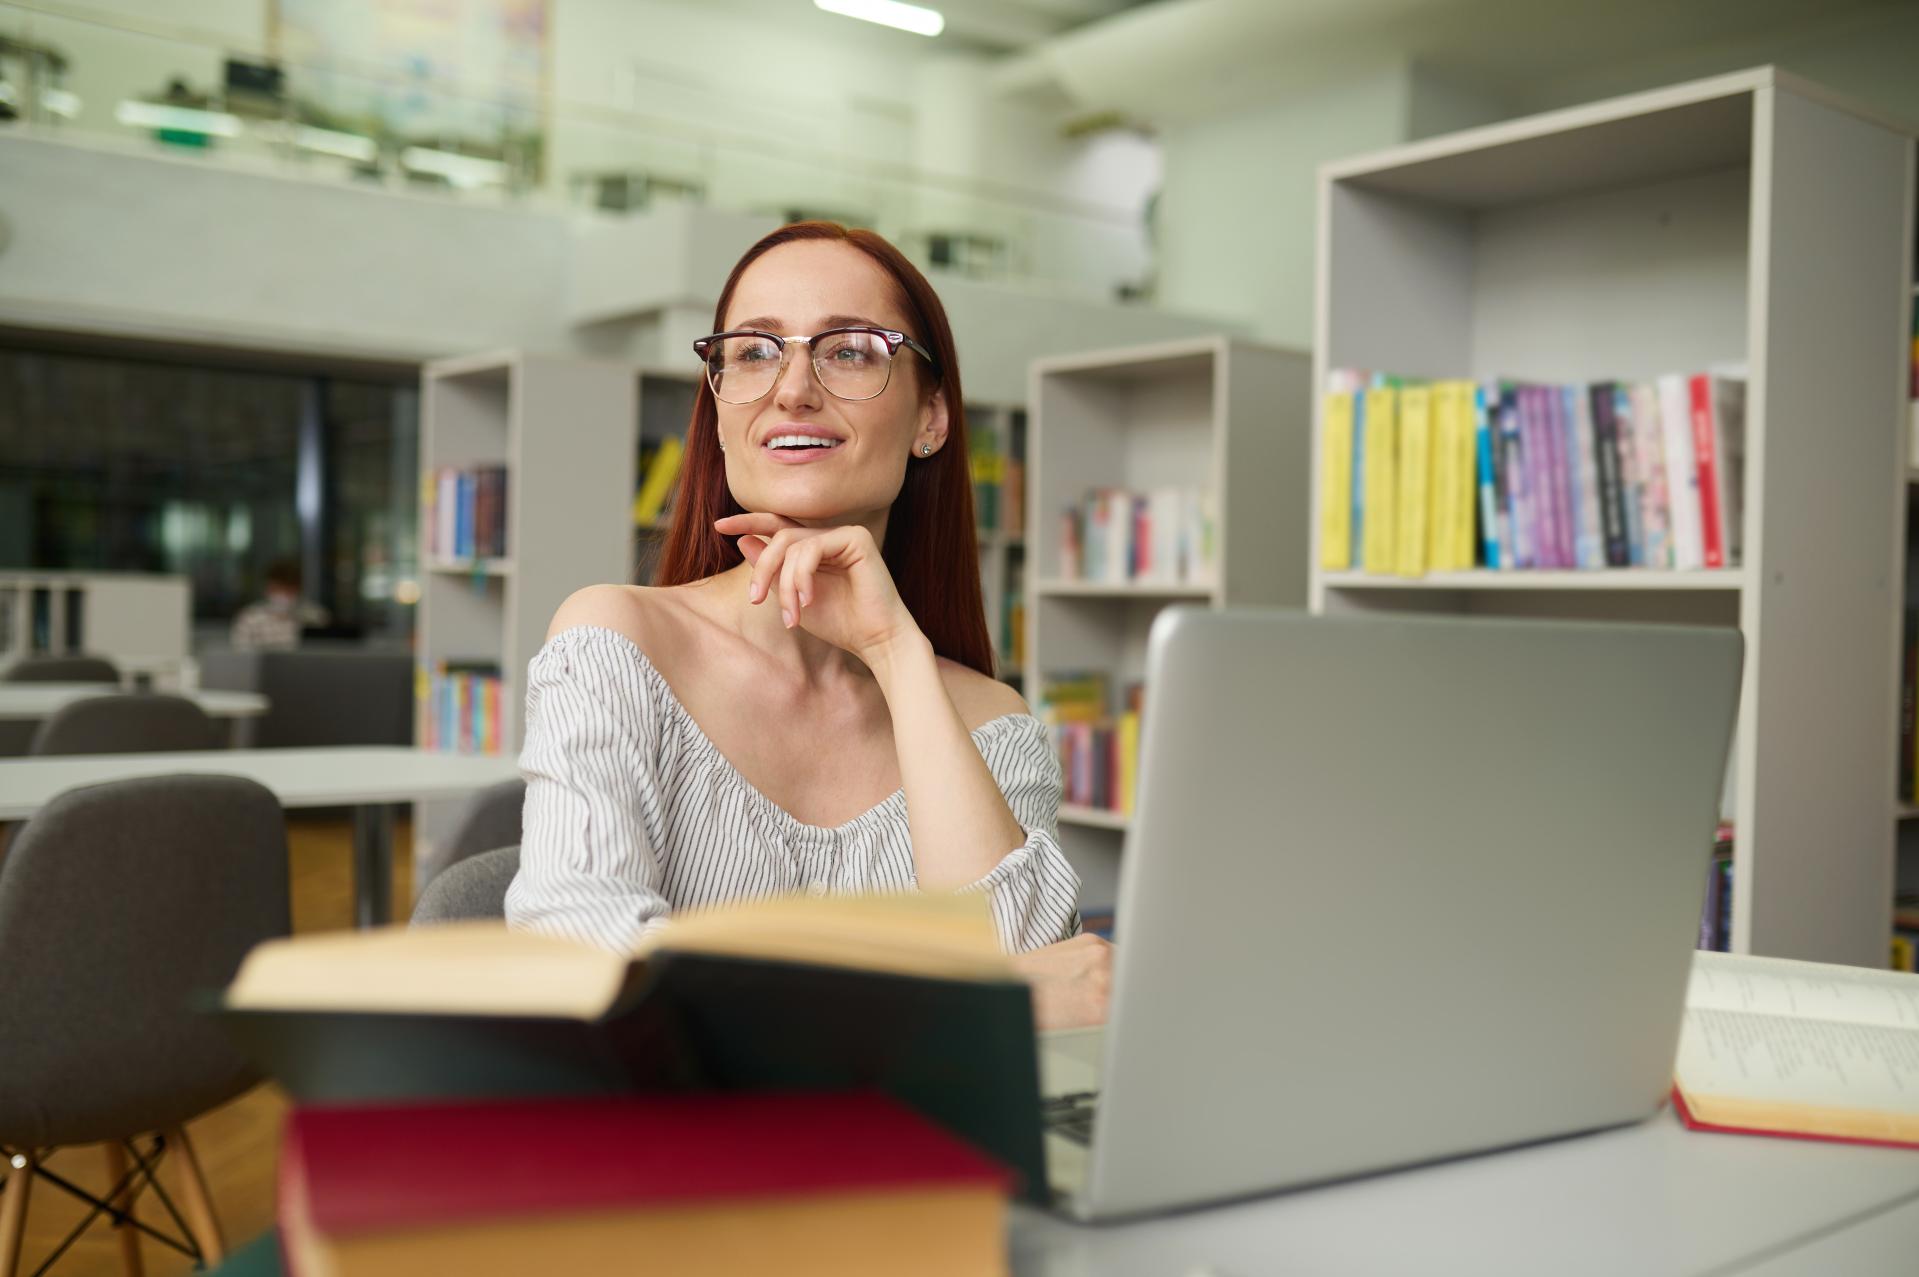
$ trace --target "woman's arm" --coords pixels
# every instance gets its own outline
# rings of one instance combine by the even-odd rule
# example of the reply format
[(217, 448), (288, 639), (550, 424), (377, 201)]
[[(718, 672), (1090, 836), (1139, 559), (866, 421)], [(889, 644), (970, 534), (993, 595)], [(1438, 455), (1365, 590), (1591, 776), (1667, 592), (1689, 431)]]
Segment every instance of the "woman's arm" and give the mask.
[(879, 683), (891, 713), (897, 756), (905, 795), (918, 884), (927, 889), (958, 889), (986, 877), (1008, 853), (1025, 844), (1028, 835), (1015, 817), (948, 694), (931, 644), (916, 627), (881, 648), (860, 655)]

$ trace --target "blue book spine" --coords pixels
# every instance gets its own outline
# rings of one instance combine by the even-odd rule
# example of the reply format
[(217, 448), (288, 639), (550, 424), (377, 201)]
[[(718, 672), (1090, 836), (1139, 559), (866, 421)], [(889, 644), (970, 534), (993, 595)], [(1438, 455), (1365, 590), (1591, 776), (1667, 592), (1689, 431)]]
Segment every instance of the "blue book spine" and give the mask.
[(1503, 503), (1502, 530), (1509, 566), (1519, 570), (1534, 567), (1531, 531), (1531, 508), (1527, 485), (1528, 472), (1521, 427), (1517, 388), (1510, 385), (1500, 387), (1500, 432), (1502, 444)]
[[(1630, 565), (1637, 567), (1648, 566), (1649, 550), (1646, 535), (1644, 503), (1650, 459), (1641, 454), (1640, 444), (1646, 439), (1640, 424), (1635, 420), (1629, 386), (1623, 383), (1613, 389), (1615, 429), (1622, 460), (1622, 482), (1627, 486), (1624, 496)], [(1630, 466), (1624, 463), (1630, 457)]]
[(1486, 568), (1496, 571), (1503, 566), (1498, 530), (1498, 506), (1493, 428), (1493, 419), (1497, 414), (1497, 391), (1493, 391), (1491, 405), (1486, 387), (1475, 386), (1473, 392), (1475, 424), (1475, 445), (1478, 477), (1479, 517), (1483, 562)]

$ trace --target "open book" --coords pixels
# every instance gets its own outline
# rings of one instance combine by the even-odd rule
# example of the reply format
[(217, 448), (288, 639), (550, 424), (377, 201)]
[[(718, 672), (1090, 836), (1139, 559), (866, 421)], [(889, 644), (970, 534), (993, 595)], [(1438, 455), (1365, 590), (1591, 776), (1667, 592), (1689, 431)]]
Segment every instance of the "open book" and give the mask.
[(486, 922), (325, 934), (264, 942), (246, 957), (218, 1012), (260, 1066), (302, 1102), (439, 1101), (534, 1096), (881, 1089), (1016, 1172), (1030, 1195), (1046, 1192), (1038, 1122), (1038, 1070), (1029, 991), (1000, 951), (985, 897), (915, 893), (896, 896), (771, 898), (676, 917), (629, 956)]
[(1919, 1147), (1919, 976), (1889, 971), (1702, 951), (1695, 955), (1675, 1070), (1674, 1101), (1682, 1119), (1691, 1128)]

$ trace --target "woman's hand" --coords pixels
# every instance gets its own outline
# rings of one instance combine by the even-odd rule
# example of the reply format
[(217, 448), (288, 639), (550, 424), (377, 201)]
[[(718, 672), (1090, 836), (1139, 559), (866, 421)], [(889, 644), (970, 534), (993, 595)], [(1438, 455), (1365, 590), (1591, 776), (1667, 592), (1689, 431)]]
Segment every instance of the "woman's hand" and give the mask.
[(1043, 1030), (1095, 1026), (1106, 1022), (1111, 983), (1112, 944), (1088, 932), (1011, 958), (1015, 970), (1030, 986), (1036, 1027)]
[(715, 520), (716, 531), (737, 538), (742, 554), (753, 568), (748, 601), (755, 605), (775, 596), (788, 629), (797, 625), (870, 663), (902, 637), (918, 633), (916, 623), (900, 598), (879, 549), (867, 528), (856, 525), (820, 529), (805, 527), (772, 513), (746, 513)]

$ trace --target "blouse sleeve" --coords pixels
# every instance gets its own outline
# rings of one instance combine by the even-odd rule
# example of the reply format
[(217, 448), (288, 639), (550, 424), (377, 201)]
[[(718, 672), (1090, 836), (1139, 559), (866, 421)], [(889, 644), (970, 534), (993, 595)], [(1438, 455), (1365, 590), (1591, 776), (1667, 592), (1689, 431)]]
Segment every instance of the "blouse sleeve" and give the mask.
[(1012, 813), (1027, 835), (1025, 843), (1007, 854), (986, 876), (962, 890), (988, 893), (1002, 946), (1009, 952), (1024, 952), (1059, 941), (1079, 933), (1078, 875), (1066, 859), (1057, 838), (1057, 817), (1062, 795), (1062, 782), (1055, 754), (1044, 724), (1028, 714), (1002, 719), (1007, 726), (981, 743), (981, 751)]
[(506, 919), (511, 926), (569, 937), (624, 952), (668, 915), (659, 860), (646, 832), (645, 811), (656, 806), (660, 715), (640, 665), (622, 637), (606, 630), (582, 626), (554, 636), (528, 664), (525, 741), (519, 767), (527, 782), (520, 867), (506, 897)]

